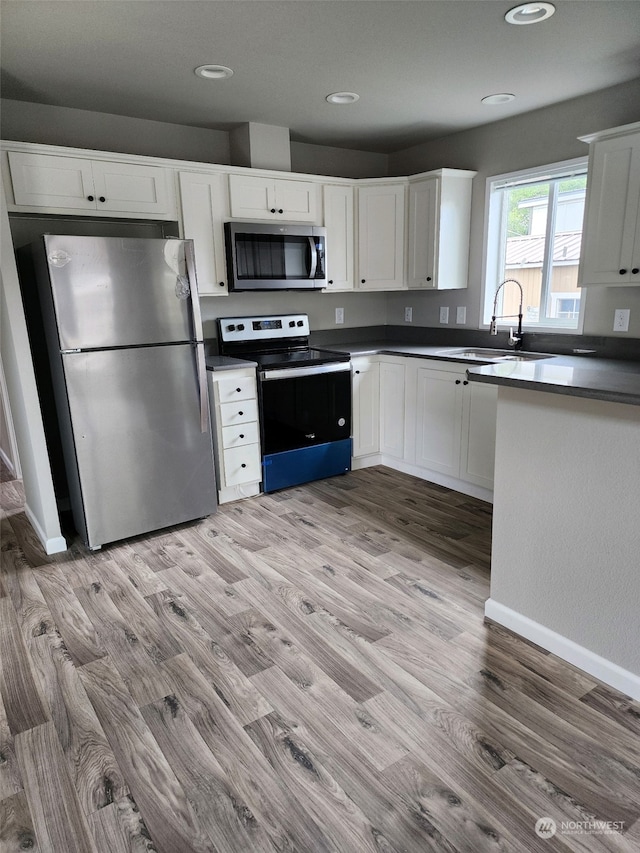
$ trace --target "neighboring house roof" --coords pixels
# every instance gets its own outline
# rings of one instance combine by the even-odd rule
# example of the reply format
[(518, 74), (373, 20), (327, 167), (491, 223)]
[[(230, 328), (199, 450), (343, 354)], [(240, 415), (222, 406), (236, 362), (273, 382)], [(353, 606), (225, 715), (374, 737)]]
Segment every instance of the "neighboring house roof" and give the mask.
[[(506, 267), (540, 266), (543, 262), (545, 235), (529, 235), (525, 236), (508, 238), (506, 242)], [(577, 264), (580, 257), (581, 239), (582, 235), (580, 231), (557, 233), (554, 243), (553, 259), (554, 263)]]

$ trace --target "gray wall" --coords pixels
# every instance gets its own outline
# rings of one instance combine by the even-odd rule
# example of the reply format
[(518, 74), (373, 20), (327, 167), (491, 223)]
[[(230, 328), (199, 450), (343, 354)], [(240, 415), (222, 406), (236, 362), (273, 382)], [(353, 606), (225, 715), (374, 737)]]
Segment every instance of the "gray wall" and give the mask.
[[(640, 120), (640, 79), (566, 102), (463, 132), (391, 154), (389, 160), (389, 175), (405, 175), (442, 167), (472, 169), (478, 172), (473, 183), (469, 278), (468, 290), (418, 294), (390, 294), (387, 303), (387, 323), (393, 324), (403, 323), (403, 306), (412, 304), (415, 325), (439, 326), (438, 312), (439, 306), (450, 305), (450, 315), (455, 321), (455, 306), (467, 306), (467, 327), (477, 328), (479, 324), (483, 254), (486, 177), (584, 156), (588, 153), (588, 146), (578, 140), (578, 136)], [(589, 288), (586, 301), (584, 334), (612, 335), (614, 308), (631, 308), (629, 337), (640, 337), (640, 288)]]
[[(0, 102), (2, 119), (2, 139), (65, 146), (227, 165), (231, 164), (229, 132), (185, 126), (77, 109), (4, 99)], [(292, 142), (291, 147), (291, 170), (297, 172), (352, 178), (386, 176), (389, 158), (383, 154)]]

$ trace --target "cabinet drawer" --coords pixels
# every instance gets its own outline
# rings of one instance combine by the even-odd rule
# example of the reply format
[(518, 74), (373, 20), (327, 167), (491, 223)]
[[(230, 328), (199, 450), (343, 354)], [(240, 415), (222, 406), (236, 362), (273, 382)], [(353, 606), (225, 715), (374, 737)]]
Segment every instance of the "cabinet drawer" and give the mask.
[(256, 397), (256, 381), (254, 376), (223, 380), (216, 383), (217, 393), (217, 399), (220, 404), (228, 403), (237, 400), (244, 400)]
[(249, 422), (258, 420), (257, 400), (253, 399), (247, 399), (229, 403), (224, 403), (219, 406), (221, 426), (225, 427), (237, 424)]
[(260, 442), (259, 441), (259, 432), (257, 422), (250, 422), (229, 426), (222, 428), (222, 439), (223, 449), (232, 448)]
[(261, 480), (261, 457), (258, 443), (244, 446), (226, 449), (223, 452), (224, 475), (225, 485), (230, 486), (251, 482), (257, 482)]

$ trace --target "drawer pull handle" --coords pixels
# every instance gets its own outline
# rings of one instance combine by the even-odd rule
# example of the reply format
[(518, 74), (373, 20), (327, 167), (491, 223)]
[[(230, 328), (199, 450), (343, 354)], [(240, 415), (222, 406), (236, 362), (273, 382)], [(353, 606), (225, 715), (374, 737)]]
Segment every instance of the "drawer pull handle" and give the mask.
[(241, 416), (245, 413), (243, 411), (239, 411), (238, 414), (240, 416)]
[(90, 195), (86, 198), (90, 201), (93, 202), (94, 200), (94, 196)]
[(243, 434), (239, 434), (239, 438), (243, 439), (246, 436)]
[(242, 389), (239, 387), (237, 387), (236, 390), (236, 392), (240, 393)]
[(640, 272), (640, 268), (636, 267), (635, 267), (633, 268), (632, 269), (632, 274), (637, 274)]
[(226, 286), (224, 281), (220, 281), (222, 282), (219, 282), (219, 286), (222, 287)]
[(355, 373), (357, 375), (361, 374), (360, 373), (360, 370), (356, 370)]
[(466, 385), (464, 386), (468, 385), (468, 381), (464, 380), (466, 381), (463, 381), (463, 385)]
[(619, 274), (621, 275), (625, 275), (627, 273), (627, 269), (623, 268), (619, 270)]
[(100, 196), (99, 199), (100, 202), (104, 203), (106, 200), (106, 198), (104, 196)]
[(243, 469), (247, 467), (245, 463), (241, 463), (241, 468), (243, 468)]
[(461, 380), (457, 379), (456, 381), (455, 379), (455, 384), (459, 385), (461, 382)]

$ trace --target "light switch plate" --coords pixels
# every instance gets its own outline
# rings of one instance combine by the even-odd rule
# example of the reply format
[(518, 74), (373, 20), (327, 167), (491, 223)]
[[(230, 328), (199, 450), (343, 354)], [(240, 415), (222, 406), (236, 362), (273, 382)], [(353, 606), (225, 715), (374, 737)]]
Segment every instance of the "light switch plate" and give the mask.
[(456, 310), (456, 324), (463, 325), (461, 324), (466, 324), (466, 306), (459, 306)]
[(449, 307), (440, 307), (439, 314), (439, 322), (443, 324), (449, 324)]
[(405, 322), (412, 322), (412, 307), (405, 307), (404, 312), (404, 318)]
[(335, 324), (344, 324), (344, 308), (340, 307), (335, 308)]

